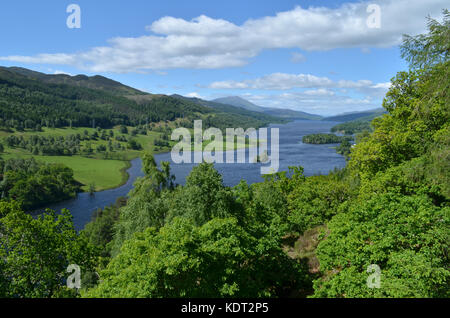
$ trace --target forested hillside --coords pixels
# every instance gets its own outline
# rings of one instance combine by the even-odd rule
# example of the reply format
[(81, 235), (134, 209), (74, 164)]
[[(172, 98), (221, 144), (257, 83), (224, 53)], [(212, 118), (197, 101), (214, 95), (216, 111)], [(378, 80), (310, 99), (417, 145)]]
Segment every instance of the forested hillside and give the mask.
[(325, 134), (321, 133), (323, 134), (314, 134), (303, 136), (302, 141), (303, 143), (312, 144), (329, 144), (340, 143), (344, 141), (344, 140), (348, 141), (352, 141), (353, 138), (350, 136), (338, 136), (334, 134)]
[(115, 95), (125, 95), (129, 96), (134, 95), (150, 95), (138, 90), (102, 76), (97, 75), (95, 76), (89, 77), (85, 75), (79, 75), (73, 76), (66, 74), (46, 74), (19, 67), (0, 67), (0, 71), (7, 71), (22, 75), (27, 78), (38, 80), (45, 83), (52, 84), (66, 84), (70, 86), (75, 86), (100, 90), (106, 91)]
[(344, 114), (328, 117), (323, 118), (322, 120), (330, 121), (343, 122), (347, 122), (359, 120), (364, 121), (370, 121), (377, 117), (378, 117), (386, 113), (386, 109), (376, 109), (374, 110), (373, 110), (358, 112)]
[(162, 95), (153, 95), (141, 92), (121, 84), (100, 76), (90, 77), (80, 75), (72, 77), (67, 75), (48, 75), (19, 68), (0, 68), (0, 129), (38, 129), (42, 127), (93, 127), (110, 128), (116, 125), (125, 125), (134, 126), (163, 121), (173, 121), (180, 117), (189, 120), (204, 118), (205, 124), (220, 128), (225, 127), (260, 127), (278, 119), (270, 116), (262, 116), (258, 113), (218, 110), (186, 100)]
[(365, 120), (359, 119), (357, 120), (339, 124), (333, 127), (332, 126), (331, 132), (335, 133), (336, 132), (342, 133), (346, 135), (352, 135), (366, 131), (370, 132), (373, 131), (373, 127), (371, 125), (372, 120)]
[[(176, 185), (167, 162), (158, 167), (150, 153), (143, 156), (144, 177), (138, 180), (127, 201), (119, 200), (116, 205), (97, 211), (93, 221), (79, 234), (75, 233), (68, 212), (58, 217), (51, 213), (37, 220), (23, 212), (15, 201), (7, 200), (0, 201), (0, 260), (0, 297), (45, 297), (80, 296), (75, 291), (67, 289), (63, 282), (68, 264), (79, 264), (83, 272), (81, 297), (406, 297), (450, 297), (449, 243), (450, 239), (450, 60), (450, 14), (445, 10), (443, 23), (429, 19), (429, 33), (413, 37), (405, 37), (401, 53), (410, 66), (410, 70), (399, 72), (392, 80), (392, 85), (383, 102), (386, 114), (372, 121), (373, 132), (365, 134), (351, 151), (348, 167), (324, 176), (305, 177), (301, 167), (292, 167), (290, 173), (283, 172), (265, 177), (265, 182), (249, 185), (244, 181), (232, 188), (224, 186), (222, 177), (211, 164), (204, 163), (193, 168), (184, 187)], [(373, 267), (380, 268), (380, 285), (374, 288), (366, 283)]]

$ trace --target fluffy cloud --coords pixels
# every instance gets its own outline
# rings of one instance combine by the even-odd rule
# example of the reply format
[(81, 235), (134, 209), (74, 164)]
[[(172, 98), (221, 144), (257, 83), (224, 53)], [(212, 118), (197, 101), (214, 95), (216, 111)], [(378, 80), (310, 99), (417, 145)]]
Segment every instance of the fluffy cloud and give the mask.
[[(441, 9), (446, 7), (447, 0), (374, 0), (369, 2), (347, 3), (337, 8), (315, 7), (305, 8), (297, 7), (291, 11), (281, 12), (273, 16), (249, 20), (240, 26), (221, 19), (213, 19), (203, 15), (190, 21), (172, 17), (164, 17), (154, 22), (146, 28), (153, 34), (139, 37), (119, 37), (109, 40), (109, 46), (96, 47), (84, 52), (69, 54), (42, 54), (35, 56), (3, 56), (0, 60), (28, 63), (40, 63), (69, 65), (93, 72), (117, 72), (121, 73), (178, 68), (201, 69), (213, 69), (229, 67), (238, 67), (247, 64), (249, 59), (259, 54), (263, 49), (296, 48), (309, 51), (342, 48), (352, 48), (389, 47), (399, 44), (403, 33), (416, 34), (425, 31), (424, 17), (429, 14), (435, 17), (440, 16)], [(369, 14), (366, 8), (373, 2), (381, 7), (381, 28), (368, 28), (367, 21)]]
[(209, 85), (209, 88), (214, 89), (249, 89), (272, 90), (286, 90), (296, 88), (329, 87), (333, 85), (333, 81), (332, 81), (326, 77), (319, 77), (308, 74), (298, 74), (274, 73), (256, 79), (240, 81), (222, 81), (214, 82)]
[(309, 91), (303, 92), (295, 92), (276, 94), (255, 95), (249, 94), (245, 94), (243, 97), (252, 102), (258, 105), (275, 108), (289, 109), (309, 112), (310, 113), (328, 116), (348, 112), (379, 108), (380, 106), (379, 102), (369, 97), (360, 98), (356, 98), (342, 95), (338, 95), (331, 92), (320, 91), (321, 93), (316, 94)]
[(56, 70), (52, 73), (55, 75), (64, 75), (75, 76), (72, 74), (64, 71), (58, 70)]
[(314, 90), (307, 90), (302, 93), (309, 96), (335, 96), (335, 92), (327, 89), (318, 89)]
[(195, 98), (203, 99), (205, 98), (201, 96), (201, 95), (196, 92), (192, 92), (187, 94), (186, 93), (186, 97)]
[(376, 84), (369, 80), (352, 81), (348, 80), (333, 81), (326, 77), (320, 77), (309, 74), (297, 74), (275, 73), (254, 79), (241, 81), (220, 81), (211, 83), (207, 88), (216, 89), (228, 89), (281, 90), (289, 90), (299, 88), (313, 88), (316, 89), (304, 92), (308, 95), (325, 95), (330, 96), (333, 92), (328, 89), (351, 89), (364, 94), (379, 97), (384, 95), (390, 87), (390, 83), (378, 83)]

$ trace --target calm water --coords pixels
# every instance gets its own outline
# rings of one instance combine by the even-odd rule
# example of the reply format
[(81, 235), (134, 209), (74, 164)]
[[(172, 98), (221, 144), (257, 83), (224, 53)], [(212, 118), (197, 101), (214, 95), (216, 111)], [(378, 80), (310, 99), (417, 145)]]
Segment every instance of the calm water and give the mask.
[[(287, 171), (289, 166), (303, 166), (307, 176), (327, 173), (336, 167), (341, 168), (346, 164), (344, 157), (338, 155), (332, 147), (336, 145), (311, 145), (301, 143), (302, 136), (314, 133), (328, 133), (335, 122), (296, 121), (286, 124), (269, 126), (269, 128), (279, 128), (280, 136), (280, 166), (279, 171)], [(92, 196), (87, 193), (81, 193), (74, 199), (46, 207), (58, 211), (66, 207), (72, 213), (76, 229), (80, 230), (89, 222), (94, 211), (114, 203), (118, 197), (126, 196), (132, 188), (135, 179), (144, 175), (141, 170), (142, 164), (141, 159), (136, 159), (131, 162), (132, 166), (128, 171), (130, 178), (126, 184), (118, 188), (96, 193)], [(216, 169), (223, 175), (224, 184), (228, 186), (234, 186), (244, 179), (250, 184), (263, 181), (260, 172), (261, 164), (254, 164), (250, 163), (242, 164), (215, 164)], [(196, 164), (172, 164), (170, 153), (155, 155), (156, 162), (167, 161), (171, 162), (171, 171), (175, 175), (177, 184), (184, 184), (186, 176)], [(268, 145), (270, 155), (270, 141)], [(247, 153), (247, 161), (249, 161)], [(270, 129), (268, 135), (270, 136)]]

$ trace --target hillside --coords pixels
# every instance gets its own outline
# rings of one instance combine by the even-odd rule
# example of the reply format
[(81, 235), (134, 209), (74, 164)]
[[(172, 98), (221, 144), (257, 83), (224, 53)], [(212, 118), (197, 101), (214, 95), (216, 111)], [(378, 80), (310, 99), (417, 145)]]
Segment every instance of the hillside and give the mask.
[(346, 122), (358, 120), (369, 121), (373, 120), (375, 118), (387, 113), (384, 109), (380, 108), (376, 109), (359, 112), (351, 112), (333, 116), (323, 118), (322, 120), (327, 121)]
[(227, 97), (215, 99), (214, 98), (213, 102), (224, 104), (232, 105), (234, 106), (243, 108), (252, 111), (260, 112), (264, 112), (266, 110), (262, 107), (256, 105), (243, 98), (236, 96), (229, 96), (231, 97)]
[(7, 71), (21, 75), (31, 79), (37, 79), (45, 83), (52, 84), (64, 84), (86, 88), (103, 90), (115, 95), (147, 95), (147, 94), (131, 87), (122, 84), (118, 82), (99, 75), (89, 77), (85, 75), (80, 75), (72, 76), (64, 74), (56, 74), (54, 75), (46, 74), (23, 68), (17, 67), (0, 67), (0, 72)]
[(221, 128), (226, 127), (259, 127), (268, 124), (272, 118), (254, 113), (245, 113), (236, 109), (217, 109), (184, 99), (161, 95), (148, 94), (101, 76), (88, 77), (83, 75), (72, 76), (66, 75), (49, 75), (21, 68), (8, 68), (0, 67), (0, 128), (9, 129), (13, 128), (20, 130), (25, 128), (32, 129), (43, 127), (59, 128), (64, 127), (93, 127), (110, 128), (116, 125), (124, 125), (135, 126), (147, 123), (165, 121), (172, 121), (183, 118), (191, 122), (195, 119), (204, 119), (207, 125)]
[(323, 118), (319, 115), (316, 115), (304, 112), (291, 110), (290, 109), (286, 109), (269, 108), (263, 112), (269, 115), (276, 116), (283, 118), (290, 119), (316, 120), (319, 120)]

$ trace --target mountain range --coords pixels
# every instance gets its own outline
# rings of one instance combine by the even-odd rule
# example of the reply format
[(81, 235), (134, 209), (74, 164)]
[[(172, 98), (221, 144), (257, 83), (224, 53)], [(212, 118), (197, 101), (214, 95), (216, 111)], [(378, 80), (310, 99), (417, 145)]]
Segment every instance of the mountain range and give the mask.
[(357, 112), (350, 112), (334, 116), (326, 117), (322, 119), (328, 121), (344, 122), (348, 122), (357, 120), (364, 121), (370, 121), (377, 117), (382, 116), (382, 115), (388, 113), (382, 108), (379, 108), (375, 109)]
[(270, 108), (262, 107), (254, 104), (243, 98), (236, 96), (230, 96), (213, 100), (213, 102), (231, 105), (243, 108), (251, 111), (263, 113), (269, 115), (287, 119), (296, 119), (315, 120), (319, 120), (323, 117), (321, 116), (300, 111), (296, 111), (288, 109)]
[(383, 114), (385, 110), (379, 109), (348, 113), (330, 117), (324, 117), (304, 112), (287, 109), (269, 108), (256, 105), (241, 97), (233, 96), (215, 99), (210, 101), (198, 98), (193, 98), (176, 95), (151, 94), (125, 85), (121, 83), (99, 75), (93, 76), (79, 75), (73, 76), (65, 74), (46, 74), (19, 67), (0, 67), (0, 126), (4, 125), (15, 126), (28, 122), (28, 126), (37, 124), (59, 126), (90, 126), (93, 121), (102, 126), (111, 126), (119, 124), (136, 125), (150, 121), (173, 120), (180, 118), (192, 119), (197, 118), (208, 119), (208, 123), (217, 127), (260, 127), (271, 123), (297, 119), (310, 120), (325, 120), (341, 122), (352, 121), (356, 119), (365, 119), (374, 118)]
[(135, 126), (148, 122), (171, 121), (178, 119), (183, 119), (191, 122), (195, 119), (203, 119), (206, 125), (220, 128), (229, 127), (258, 128), (273, 122), (281, 122), (280, 118), (256, 112), (247, 111), (230, 105), (218, 105), (214, 107), (205, 103), (178, 97), (146, 93), (101, 76), (94, 76), (90, 77), (83, 75), (72, 76), (63, 74), (51, 75), (15, 67), (0, 67), (0, 128), (13, 128), (17, 129), (34, 128), (38, 126), (59, 127), (90, 127), (94, 125), (106, 128), (121, 124)]

